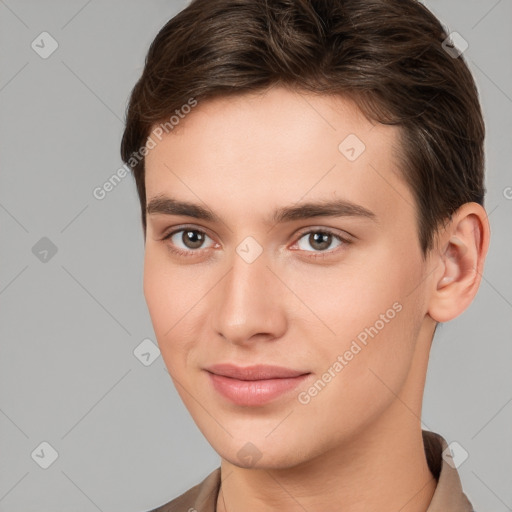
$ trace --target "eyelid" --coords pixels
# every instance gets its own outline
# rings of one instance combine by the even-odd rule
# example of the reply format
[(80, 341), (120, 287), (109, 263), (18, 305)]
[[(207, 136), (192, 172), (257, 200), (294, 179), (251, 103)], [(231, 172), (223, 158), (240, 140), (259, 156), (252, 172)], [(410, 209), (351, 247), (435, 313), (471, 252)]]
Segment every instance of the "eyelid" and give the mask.
[(299, 231), (295, 236), (299, 239), (306, 234), (313, 232), (321, 232), (325, 233), (330, 234), (348, 242), (352, 241), (355, 237), (349, 233), (345, 231), (343, 231), (325, 226), (309, 226), (306, 228), (302, 228), (304, 229)]
[(192, 225), (184, 224), (186, 225), (182, 225), (174, 226), (167, 231), (164, 231), (164, 234), (159, 237), (159, 240), (165, 240), (171, 237), (175, 234), (181, 231), (185, 231), (187, 230), (192, 231), (196, 231), (206, 235), (210, 238), (213, 239), (209, 232), (206, 228), (200, 228), (196, 226)]

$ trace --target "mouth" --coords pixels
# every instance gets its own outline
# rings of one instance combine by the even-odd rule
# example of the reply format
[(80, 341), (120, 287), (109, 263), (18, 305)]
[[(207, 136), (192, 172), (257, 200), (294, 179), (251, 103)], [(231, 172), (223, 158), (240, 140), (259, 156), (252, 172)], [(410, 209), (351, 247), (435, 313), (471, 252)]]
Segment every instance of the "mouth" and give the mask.
[(213, 365), (205, 370), (214, 389), (225, 398), (239, 406), (258, 406), (267, 403), (292, 390), (307, 379), (311, 373), (277, 366), (261, 365), (246, 367), (239, 367), (231, 364)]

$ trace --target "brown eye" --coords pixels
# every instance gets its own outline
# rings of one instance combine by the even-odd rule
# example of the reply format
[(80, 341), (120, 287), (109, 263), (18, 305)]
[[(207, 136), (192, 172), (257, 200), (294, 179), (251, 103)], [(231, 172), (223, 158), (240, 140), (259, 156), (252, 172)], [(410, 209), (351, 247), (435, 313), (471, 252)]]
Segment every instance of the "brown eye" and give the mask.
[(309, 236), (308, 241), (312, 247), (318, 250), (323, 250), (328, 249), (332, 241), (332, 235), (325, 233), (311, 233)]
[(170, 243), (169, 248), (180, 254), (193, 254), (201, 249), (208, 248), (204, 246), (206, 239), (210, 239), (213, 244), (213, 241), (207, 234), (200, 230), (189, 228), (182, 228), (171, 232), (163, 238), (163, 240)]
[(195, 249), (200, 248), (205, 239), (205, 235), (199, 231), (193, 230), (183, 230), (183, 233), (181, 237), (181, 240), (185, 246), (191, 249)]
[[(298, 242), (299, 249), (311, 252), (324, 252), (329, 249), (334, 249), (346, 242), (340, 236), (328, 231), (320, 230), (305, 232), (300, 238)], [(333, 247), (332, 246), (333, 241), (338, 241), (338, 244)], [(307, 245), (313, 249), (313, 251), (309, 250)], [(304, 239), (307, 242), (301, 244)]]

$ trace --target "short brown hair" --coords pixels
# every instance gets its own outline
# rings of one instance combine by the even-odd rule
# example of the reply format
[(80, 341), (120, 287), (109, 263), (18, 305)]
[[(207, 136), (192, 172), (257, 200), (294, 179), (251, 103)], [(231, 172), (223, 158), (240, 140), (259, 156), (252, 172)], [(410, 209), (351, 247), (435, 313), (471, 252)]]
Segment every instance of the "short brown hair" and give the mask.
[(144, 147), (153, 126), (162, 122), (192, 99), (201, 101), (218, 96), (261, 91), (276, 85), (322, 94), (339, 94), (353, 99), (367, 118), (384, 124), (399, 125), (401, 143), (400, 170), (416, 201), (419, 239), (424, 256), (433, 245), (433, 236), (441, 221), (448, 219), (464, 202), (484, 203), (484, 126), (476, 85), (462, 55), (456, 57), (446, 51), (447, 32), (436, 17), (417, 0), (195, 0), (163, 26), (150, 46), (142, 75), (132, 91), (126, 115), (126, 125), (121, 144), (121, 157), (133, 171), (141, 204), (144, 235), (146, 231), (146, 203), (144, 158), (134, 159), (133, 155)]

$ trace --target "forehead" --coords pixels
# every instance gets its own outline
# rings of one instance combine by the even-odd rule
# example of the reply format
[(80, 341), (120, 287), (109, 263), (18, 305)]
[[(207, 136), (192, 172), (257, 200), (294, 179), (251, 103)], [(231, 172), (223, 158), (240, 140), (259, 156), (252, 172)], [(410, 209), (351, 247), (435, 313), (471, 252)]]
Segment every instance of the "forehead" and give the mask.
[(370, 122), (350, 99), (339, 96), (316, 95), (275, 87), (263, 93), (221, 97), (200, 103), (180, 121), (179, 130), (163, 134), (146, 156), (146, 196), (148, 202), (153, 197), (166, 194), (180, 199), (206, 203), (222, 213), (247, 219), (260, 211), (264, 217), (269, 207), (309, 200), (343, 198), (373, 210), (377, 209), (396, 214), (411, 209), (413, 199), (401, 175), (396, 154), (399, 149), (398, 128)]

